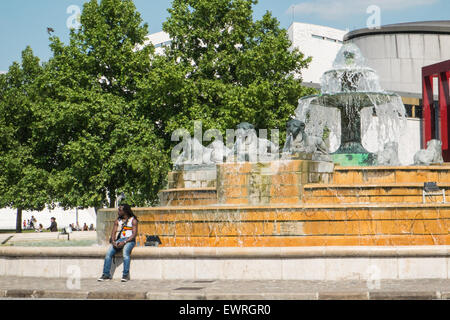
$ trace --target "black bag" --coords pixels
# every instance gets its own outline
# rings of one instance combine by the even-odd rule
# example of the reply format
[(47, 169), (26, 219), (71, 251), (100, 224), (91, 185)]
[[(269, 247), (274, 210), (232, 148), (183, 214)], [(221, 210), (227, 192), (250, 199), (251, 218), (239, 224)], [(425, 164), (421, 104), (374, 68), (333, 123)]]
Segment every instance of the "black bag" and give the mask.
[(146, 239), (145, 246), (152, 246), (157, 247), (162, 244), (162, 243), (159, 237), (157, 236), (148, 236), (147, 234)]

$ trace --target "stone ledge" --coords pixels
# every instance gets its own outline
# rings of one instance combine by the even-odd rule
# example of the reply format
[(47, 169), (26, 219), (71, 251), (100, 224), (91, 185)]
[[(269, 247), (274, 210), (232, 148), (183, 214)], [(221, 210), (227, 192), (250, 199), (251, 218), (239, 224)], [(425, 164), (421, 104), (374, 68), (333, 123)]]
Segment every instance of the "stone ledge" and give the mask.
[[(203, 258), (224, 259), (245, 259), (249, 258), (272, 259), (278, 259), (342, 257), (415, 257), (450, 257), (450, 246), (409, 246), (387, 247), (319, 247), (247, 247), (243, 248), (235, 247), (169, 247), (165, 248), (145, 247), (138, 247), (133, 250), (132, 257), (136, 259), (199, 259)], [(103, 259), (107, 251), (107, 247), (83, 248), (54, 248), (0, 247), (0, 257), (41, 258), (64, 258), (68, 257), (87, 258), (99, 258)]]
[(213, 188), (209, 188), (205, 187), (206, 188), (187, 188), (169, 189), (161, 190), (160, 193), (166, 193), (183, 192), (216, 192), (217, 190), (217, 188), (211, 187)]
[(9, 290), (6, 290), (6, 292), (5, 297), (10, 298), (32, 298), (34, 293), (36, 292), (36, 290), (24, 289), (13, 289)]
[(438, 299), (441, 294), (437, 292), (369, 292), (370, 300), (431, 300)]
[(322, 292), (324, 293), (319, 293), (318, 298), (318, 300), (369, 300), (369, 293), (367, 292)]
[(450, 300), (450, 292), (441, 292), (441, 296), (440, 298), (444, 300)]
[(354, 170), (361, 171), (378, 171), (382, 170), (387, 171), (404, 171), (427, 170), (450, 170), (450, 166), (449, 163), (446, 163), (442, 165), (419, 166), (372, 166), (368, 167), (348, 166), (349, 167), (343, 166), (335, 166), (335, 171), (356, 171)]
[(146, 298), (146, 292), (128, 292), (118, 291), (114, 292), (89, 292), (87, 296), (87, 299), (96, 300), (105, 300), (103, 299), (112, 300), (145, 300)]
[[(370, 183), (366, 184), (360, 183), (355, 184), (305, 184), (304, 187), (306, 189), (353, 189), (374, 188), (416, 188), (423, 189), (425, 183)], [(450, 187), (450, 183), (446, 182), (437, 182), (438, 187)]]
[(45, 299), (112, 300), (434, 300), (449, 299), (449, 293), (433, 292), (404, 292), (406, 291), (390, 292), (328, 292), (276, 293), (218, 293), (196, 292), (156, 292), (103, 291), (99, 292), (93, 291), (88, 292), (82, 291), (62, 291), (40, 290), (29, 290), (16, 289), (12, 290), (3, 290), (5, 295), (0, 295), (0, 297), (5, 298)]
[[(279, 204), (254, 206), (250, 205), (231, 205), (227, 204), (221, 205), (194, 206), (176, 207), (163, 207), (141, 208), (133, 208), (139, 219), (139, 214), (146, 211), (152, 211), (156, 213), (165, 213), (170, 212), (175, 213), (179, 212), (182, 213), (200, 211), (208, 211), (212, 214), (216, 211), (225, 211), (229, 210), (233, 211), (240, 210), (286, 210), (290, 211), (297, 210), (311, 210), (318, 209), (316, 210), (331, 209), (362, 209), (379, 208), (383, 209), (390, 208), (412, 208), (416, 209), (439, 208), (450, 208), (450, 203), (428, 203), (424, 204), (420, 203), (373, 203), (351, 204), (291, 204), (287, 205)], [(109, 211), (105, 210), (111, 210), (110, 212), (116, 212), (111, 209), (102, 209), (103, 214)]]
[(89, 292), (79, 291), (52, 291), (44, 290), (42, 291), (35, 291), (33, 294), (33, 298), (42, 299), (69, 299), (73, 300), (74, 299), (78, 300), (82, 299), (83, 300), (88, 298)]

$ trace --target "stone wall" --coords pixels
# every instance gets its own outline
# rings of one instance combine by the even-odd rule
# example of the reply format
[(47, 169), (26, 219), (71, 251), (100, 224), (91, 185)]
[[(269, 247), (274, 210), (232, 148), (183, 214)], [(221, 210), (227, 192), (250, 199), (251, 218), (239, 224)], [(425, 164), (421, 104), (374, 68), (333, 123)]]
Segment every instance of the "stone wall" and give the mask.
[(330, 183), (333, 178), (333, 172), (334, 164), (326, 162), (306, 160), (282, 160), (264, 163), (229, 163), (218, 165), (218, 181), (217, 185), (218, 199), (218, 204), (251, 205), (286, 204), (297, 204), (302, 202), (304, 184), (313, 183)]
[[(412, 279), (449, 279), (450, 271), (450, 253), (448, 245), (425, 247), (319, 247), (311, 248), (135, 248), (132, 253), (131, 268), (131, 276), (133, 280), (146, 279), (164, 280), (173, 279), (202, 280), (224, 279), (245, 280), (325, 280), (329, 281), (352, 280)], [(0, 276), (8, 276), (54, 278), (68, 279), (73, 276), (74, 267), (78, 267), (81, 279), (95, 279), (100, 276), (107, 247), (101, 248), (0, 248)], [(122, 272), (122, 259), (118, 257), (112, 269), (114, 279), (120, 279)]]

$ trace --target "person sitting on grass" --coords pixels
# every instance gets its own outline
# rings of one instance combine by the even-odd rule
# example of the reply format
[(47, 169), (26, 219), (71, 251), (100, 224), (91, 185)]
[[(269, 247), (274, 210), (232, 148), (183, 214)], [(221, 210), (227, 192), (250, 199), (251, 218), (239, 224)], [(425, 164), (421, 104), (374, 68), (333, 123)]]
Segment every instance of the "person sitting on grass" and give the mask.
[[(106, 254), (104, 263), (103, 274), (97, 281), (107, 281), (112, 279), (110, 271), (111, 267), (112, 259), (115, 255), (123, 249), (123, 275), (121, 281), (126, 282), (130, 280), (130, 264), (131, 260), (130, 256), (132, 251), (136, 244), (136, 238), (138, 231), (138, 220), (132, 211), (130, 206), (127, 204), (121, 204), (118, 209), (118, 218), (115, 222), (110, 238), (111, 245)], [(120, 230), (118, 235), (116, 237), (117, 230)]]
[(46, 229), (49, 230), (52, 232), (56, 232), (58, 231), (57, 227), (56, 218), (52, 217), (51, 220), (51, 224), (49, 228)]

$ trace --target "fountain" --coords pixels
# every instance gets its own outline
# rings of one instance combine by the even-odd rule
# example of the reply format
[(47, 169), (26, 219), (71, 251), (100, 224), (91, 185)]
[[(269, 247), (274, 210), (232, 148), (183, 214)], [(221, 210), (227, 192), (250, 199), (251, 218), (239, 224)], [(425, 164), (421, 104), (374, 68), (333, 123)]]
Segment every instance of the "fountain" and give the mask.
[[(417, 165), (403, 166), (398, 165), (398, 137), (405, 119), (404, 106), (399, 96), (382, 90), (375, 71), (365, 66), (364, 59), (356, 46), (349, 44), (343, 46), (336, 59), (333, 69), (323, 74), (321, 94), (300, 99), (298, 108), (287, 126), (287, 141), (279, 158), (278, 147), (270, 141), (257, 137), (253, 125), (246, 123), (239, 125), (234, 146), (226, 146), (217, 140), (206, 148), (197, 140), (192, 139), (182, 142), (186, 149), (175, 161), (174, 171), (169, 173), (167, 187), (160, 192), (161, 203), (159, 207), (133, 209), (140, 219), (139, 243), (143, 245), (147, 236), (159, 236), (162, 247), (273, 247), (438, 245), (450, 243), (449, 228), (450, 204), (442, 203), (439, 197), (423, 198), (424, 182), (434, 182), (446, 192), (450, 186), (450, 166), (441, 162), (439, 142), (429, 142), (429, 148), (417, 153)], [(105, 245), (116, 217), (116, 209), (102, 209), (97, 216), (98, 243)], [(376, 138), (378, 150), (369, 151), (364, 145), (364, 138), (372, 122), (376, 124)], [(199, 150), (202, 154), (192, 154), (192, 150)]]
[[(426, 141), (427, 149), (418, 151), (414, 157), (414, 165), (400, 166), (398, 159), (399, 134), (404, 117), (404, 108), (399, 96), (381, 90), (375, 71), (366, 67), (358, 49), (352, 45), (345, 45), (339, 54), (333, 69), (324, 74), (321, 94), (301, 99), (294, 118), (287, 121), (286, 143), (279, 156), (277, 144), (257, 136), (253, 124), (241, 123), (233, 139), (234, 145), (226, 147), (219, 138), (206, 147), (199, 140), (210, 141), (209, 136), (186, 137), (180, 145), (184, 151), (174, 159), (174, 170), (169, 173), (167, 187), (160, 192), (160, 206), (132, 209), (139, 219), (138, 247), (133, 252), (132, 279), (184, 279), (183, 283), (211, 282), (215, 279), (258, 280), (367, 280), (368, 291), (374, 290), (374, 280), (391, 279), (448, 279), (448, 261), (450, 238), (450, 204), (444, 201), (450, 187), (450, 165), (443, 163), (441, 142), (437, 140)], [(66, 280), (72, 269), (85, 278), (96, 278), (102, 266), (108, 239), (117, 216), (117, 209), (100, 209), (97, 218), (97, 248), (0, 248), (0, 276), (60, 277)], [(377, 147), (367, 145), (367, 136), (376, 135)], [(177, 297), (176, 293), (164, 293), (162, 297)], [(195, 298), (209, 297), (196, 292)], [(367, 133), (374, 123), (377, 130)]]
[[(296, 111), (296, 117), (307, 123), (307, 128), (314, 134), (319, 135), (327, 127), (338, 137), (340, 124), (340, 148), (332, 154), (333, 162), (345, 165), (376, 165), (376, 155), (368, 151), (362, 146), (362, 124), (367, 128), (374, 113), (379, 121), (378, 132), (382, 133), (381, 127), (383, 126), (387, 129), (400, 128), (402, 122), (405, 118), (405, 109), (401, 99), (397, 94), (386, 92), (381, 88), (378, 77), (374, 70), (365, 65), (365, 60), (360, 51), (355, 45), (350, 43), (343, 46), (339, 52), (333, 65), (333, 69), (324, 73), (322, 79), (321, 94), (302, 98), (299, 103), (299, 107)], [(385, 135), (380, 134), (381, 145), (388, 143), (387, 139), (397, 138), (388, 130)], [(340, 116), (340, 123), (335, 122)], [(329, 108), (335, 108), (334, 112)], [(320, 108), (324, 110), (320, 114)], [(363, 123), (362, 118), (367, 119)], [(338, 109), (339, 114), (335, 113)]]

